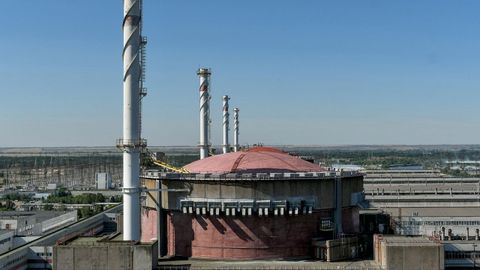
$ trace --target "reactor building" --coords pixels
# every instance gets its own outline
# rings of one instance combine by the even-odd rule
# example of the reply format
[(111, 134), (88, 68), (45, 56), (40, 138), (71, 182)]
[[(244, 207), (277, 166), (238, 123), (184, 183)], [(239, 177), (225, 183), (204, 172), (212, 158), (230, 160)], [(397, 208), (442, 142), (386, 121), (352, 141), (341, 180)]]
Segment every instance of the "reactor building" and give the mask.
[(229, 126), (229, 96), (223, 96), (223, 154), (213, 156), (210, 140), (210, 82), (211, 70), (207, 68), (200, 68), (197, 73), (199, 77), (200, 108), (199, 143), (200, 159), (189, 164), (174, 173), (149, 170), (143, 172), (142, 179), (145, 189), (157, 192), (149, 193), (142, 209), (141, 241), (159, 241), (159, 255), (215, 259), (260, 259), (306, 257), (313, 256), (313, 243), (323, 240), (335, 239), (357, 233), (359, 229), (359, 213), (357, 205), (363, 201), (363, 174), (356, 172), (347, 172), (330, 170), (277, 149), (269, 147), (255, 147), (241, 150), (238, 138), (239, 134), (239, 108), (234, 109), (234, 121), (233, 152), (230, 152), (228, 136)]
[(274, 148), (266, 147), (257, 147), (246, 150), (213, 156), (198, 160), (185, 166), (189, 173), (168, 173), (157, 171), (146, 171), (142, 177), (147, 188), (153, 188), (161, 183), (161, 213), (158, 217), (153, 200), (148, 200), (142, 210), (142, 241), (157, 239), (157, 229), (164, 255), (187, 257), (217, 259), (256, 259), (306, 257), (312, 256), (312, 240), (317, 239), (333, 239), (344, 235), (355, 234), (359, 231), (358, 204), (362, 200), (363, 175), (356, 172), (331, 171)]

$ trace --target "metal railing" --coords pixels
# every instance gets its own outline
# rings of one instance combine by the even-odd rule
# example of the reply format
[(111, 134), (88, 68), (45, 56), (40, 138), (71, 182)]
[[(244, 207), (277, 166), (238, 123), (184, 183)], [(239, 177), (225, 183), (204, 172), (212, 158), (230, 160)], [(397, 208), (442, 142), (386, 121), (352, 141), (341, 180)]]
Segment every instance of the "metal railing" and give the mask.
[(206, 172), (198, 173), (168, 173), (157, 171), (150, 171), (142, 172), (141, 178), (178, 180), (189, 180), (222, 181), (226, 180), (233, 181), (239, 181), (278, 180), (310, 180), (329, 179), (337, 177), (351, 177), (362, 176), (363, 174), (356, 172), (342, 172), (338, 171), (334, 172), (315, 172), (293, 173), (216, 173), (210, 173)]
[(145, 148), (147, 145), (147, 140), (145, 139), (138, 139), (134, 140), (130, 139), (123, 139), (121, 138), (116, 140), (116, 144), (117, 148), (122, 148), (120, 149), (127, 148), (131, 148), (129, 147), (138, 148)]

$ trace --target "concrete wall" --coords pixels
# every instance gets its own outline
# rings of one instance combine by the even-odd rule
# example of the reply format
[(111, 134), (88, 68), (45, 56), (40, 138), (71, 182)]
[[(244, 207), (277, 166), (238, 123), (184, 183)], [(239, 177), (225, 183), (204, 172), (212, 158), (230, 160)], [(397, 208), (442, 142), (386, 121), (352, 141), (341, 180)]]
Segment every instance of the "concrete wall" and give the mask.
[(335, 261), (346, 260), (350, 260), (358, 257), (360, 249), (359, 243), (357, 237), (349, 237), (351, 238), (346, 238), (330, 240), (326, 240), (326, 260), (330, 262)]
[(11, 229), (16, 230), (16, 234), (21, 235), (30, 235), (34, 233), (34, 229), (36, 222), (36, 218), (34, 214), (29, 214), (23, 215), (19, 215), (12, 218), (4, 217), (6, 218), (0, 218), (0, 229)]
[(53, 250), (53, 269), (60, 270), (82, 270), (86, 269), (105, 270), (150, 270), (155, 268), (157, 264), (156, 258), (156, 245), (136, 245), (120, 244), (117, 242), (112, 242), (111, 244), (103, 243), (100, 245), (81, 245), (77, 246), (73, 245), (59, 246), (55, 246)]
[[(312, 238), (322, 236), (319, 230), (321, 218), (332, 216), (331, 211), (315, 212), (311, 215), (287, 216), (247, 217), (203, 216), (195, 216), (174, 212), (168, 213), (168, 254), (174, 256), (181, 256), (201, 258), (232, 259), (255, 259), (301, 257), (311, 257), (313, 250), (311, 246)], [(323, 237), (331, 236), (331, 232), (324, 232)]]
[(375, 235), (374, 238), (374, 259), (383, 269), (388, 270), (444, 270), (444, 250), (442, 244), (418, 237), (418, 238), (394, 236), (389, 236)]
[[(323, 209), (334, 208), (334, 201), (335, 187), (333, 178), (324, 178), (326, 179), (304, 180), (297, 179), (287, 180), (257, 181), (219, 181), (181, 180), (162, 180), (162, 188), (177, 189), (192, 189), (191, 193), (179, 192), (162, 192), (162, 206), (166, 209), (179, 209), (179, 203), (180, 199), (189, 198), (230, 199), (276, 200), (304, 200), (315, 201), (315, 209)], [(363, 191), (363, 177), (348, 177), (342, 179), (342, 183), (343, 207), (351, 206), (351, 194)], [(155, 180), (151, 180), (145, 179), (144, 184), (149, 188), (155, 188)], [(156, 207), (148, 197), (147, 202), (147, 206), (152, 208)], [(152, 194), (155, 198), (157, 194)]]
[(440, 248), (443, 254), (443, 250), (439, 247), (410, 246), (386, 246), (386, 270), (430, 270), (443, 269), (443, 261), (440, 261)]

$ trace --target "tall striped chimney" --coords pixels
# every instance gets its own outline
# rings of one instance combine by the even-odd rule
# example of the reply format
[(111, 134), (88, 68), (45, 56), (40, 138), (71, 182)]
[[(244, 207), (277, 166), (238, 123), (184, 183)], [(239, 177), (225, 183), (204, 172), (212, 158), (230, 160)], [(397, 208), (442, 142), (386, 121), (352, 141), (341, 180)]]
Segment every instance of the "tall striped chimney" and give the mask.
[(234, 152), (236, 152), (240, 150), (239, 143), (239, 110), (240, 109), (236, 108), (234, 110), (234, 147)]
[(123, 152), (123, 240), (127, 240), (140, 241), (140, 183), (139, 179), (140, 167), (140, 153), (142, 149), (146, 144), (145, 140), (141, 139), (141, 130), (140, 126), (141, 112), (140, 105), (142, 92), (141, 85), (141, 78), (142, 74), (141, 61), (141, 4), (141, 0), (124, 0), (123, 36), (124, 34), (123, 59), (123, 137), (117, 141), (117, 147), (121, 148)]
[(229, 129), (229, 99), (228, 95), (224, 95), (223, 98), (223, 152), (224, 154), (229, 152), (229, 135), (228, 137)]
[(199, 87), (200, 95), (200, 139), (199, 143), (200, 153), (200, 159), (208, 158), (209, 150), (209, 134), (210, 108), (210, 104), (209, 88), (211, 71), (207, 68), (201, 68), (197, 71), (200, 81), (200, 89)]

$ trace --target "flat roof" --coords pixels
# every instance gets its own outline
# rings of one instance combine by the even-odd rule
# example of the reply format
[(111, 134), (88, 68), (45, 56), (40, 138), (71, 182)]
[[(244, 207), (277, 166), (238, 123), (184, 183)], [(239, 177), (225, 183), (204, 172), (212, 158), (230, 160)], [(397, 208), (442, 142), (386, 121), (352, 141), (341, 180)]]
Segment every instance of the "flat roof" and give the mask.
[(406, 216), (419, 217), (480, 217), (480, 207), (403, 207), (401, 208), (380, 208), (385, 212), (390, 214), (393, 216), (398, 216), (400, 215), (406, 217)]
[(135, 241), (123, 241), (123, 233), (112, 233), (114, 234), (99, 236), (80, 236), (72, 239), (59, 246), (109, 246), (107, 245), (116, 246), (120, 246), (143, 245), (151, 245), (154, 243), (146, 243)]
[(38, 222), (42, 222), (49, 219), (74, 211), (6, 211), (4, 212), (0, 212), (0, 220), (5, 219), (15, 219), (23, 217), (35, 217), (37, 223)]
[(440, 246), (441, 244), (428, 239), (429, 238), (421, 237), (402, 236), (392, 235), (383, 235), (383, 240), (381, 241), (385, 243), (389, 246)]

